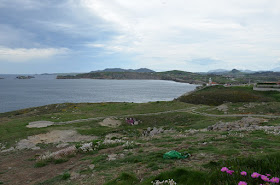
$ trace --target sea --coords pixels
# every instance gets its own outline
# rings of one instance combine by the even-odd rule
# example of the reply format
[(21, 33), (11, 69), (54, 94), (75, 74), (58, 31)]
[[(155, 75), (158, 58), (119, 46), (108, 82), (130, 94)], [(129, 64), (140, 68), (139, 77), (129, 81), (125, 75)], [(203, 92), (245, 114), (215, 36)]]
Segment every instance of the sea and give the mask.
[(185, 83), (180, 83), (171, 81), (155, 80), (117, 80), (95, 79), (56, 79), (56, 75), (30, 75), (36, 77), (31, 79), (16, 79), (17, 75), (0, 75), (0, 82), (0, 113), (27, 108), (59, 103), (76, 103), (89, 102), (93, 103), (102, 102), (129, 102), (140, 103), (156, 101), (169, 101), (195, 89), (197, 85)]

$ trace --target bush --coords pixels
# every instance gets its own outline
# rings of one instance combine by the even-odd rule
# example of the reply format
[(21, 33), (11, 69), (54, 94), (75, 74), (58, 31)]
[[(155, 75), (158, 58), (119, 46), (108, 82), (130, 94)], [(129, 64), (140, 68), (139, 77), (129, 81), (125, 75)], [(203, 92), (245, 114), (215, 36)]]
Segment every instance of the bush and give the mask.
[(188, 103), (197, 104), (202, 104), (215, 106), (223, 104), (229, 102), (235, 103), (240, 102), (260, 102), (275, 101), (274, 97), (270, 96), (267, 93), (254, 91), (250, 88), (246, 87), (231, 87), (216, 86), (212, 87), (207, 87), (207, 88), (200, 91), (198, 91), (188, 95), (184, 95), (178, 98), (179, 101)]
[(66, 180), (70, 178), (71, 174), (70, 176), (70, 173), (66, 172), (68, 173), (64, 173), (61, 177), (62, 180)]
[(137, 184), (139, 183), (139, 179), (136, 178), (135, 175), (126, 173), (122, 173), (120, 176), (113, 180), (105, 184), (106, 185), (128, 185)]

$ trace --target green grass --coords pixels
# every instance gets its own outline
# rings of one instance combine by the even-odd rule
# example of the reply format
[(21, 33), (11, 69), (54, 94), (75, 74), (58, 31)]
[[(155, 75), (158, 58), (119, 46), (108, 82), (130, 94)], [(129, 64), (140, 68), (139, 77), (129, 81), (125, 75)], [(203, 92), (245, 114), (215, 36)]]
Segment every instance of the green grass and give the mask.
[(76, 119), (81, 119), (91, 117), (116, 116), (130, 114), (136, 114), (158, 112), (172, 110), (189, 108), (194, 105), (186, 104), (176, 101), (156, 101), (158, 102), (140, 103), (75, 103), (53, 104), (39, 107), (24, 109), (16, 111), (4, 113), (0, 113), (0, 118), (8, 117), (9, 118), (15, 118), (32, 117), (45, 116), (51, 121), (59, 122), (60, 121), (66, 121)]
[[(250, 156), (256, 163), (256, 170), (263, 168), (268, 171), (267, 163), (272, 164), (273, 170), (279, 170), (274, 165), (279, 165), (278, 161), (275, 162), (271, 153), (279, 151), (280, 147), (279, 141), (280, 136), (276, 136), (260, 131), (247, 132), (247, 131), (236, 132), (237, 134), (230, 135), (228, 132), (200, 131), (193, 133), (188, 132), (189, 129), (203, 129), (220, 121), (227, 122), (240, 120), (241, 118), (232, 118), (210, 117), (184, 112), (177, 112), (154, 115), (141, 115), (131, 116), (141, 121), (139, 125), (132, 126), (124, 122), (124, 117), (118, 117), (122, 123), (119, 127), (113, 128), (100, 126), (97, 121), (89, 121), (59, 126), (52, 126), (47, 128), (35, 129), (37, 128), (30, 129), (25, 127), (28, 122), (42, 120), (52, 120), (54, 116), (62, 118), (59, 120), (70, 120), (74, 118), (85, 117), (94, 117), (103, 116), (135, 114), (147, 112), (158, 112), (166, 110), (172, 110), (192, 107), (197, 105), (191, 105), (180, 102), (172, 101), (174, 102), (156, 102), (144, 104), (124, 103), (76, 104), (68, 104), (56, 107), (49, 106), (58, 110), (49, 110), (43, 107), (38, 109), (39, 114), (35, 116), (35, 111), (31, 109), (27, 112), (17, 115), (16, 116), (15, 112), (7, 114), (1, 118), (0, 127), (0, 137), (1, 143), (12, 145), (17, 141), (28, 136), (59, 129), (69, 129), (76, 130), (83, 135), (93, 135), (98, 136), (97, 140), (104, 140), (105, 136), (110, 133), (115, 133), (119, 134), (118, 139), (132, 141), (136, 144), (126, 148), (121, 146), (122, 143), (110, 145), (101, 145), (98, 150), (87, 153), (81, 153), (76, 157), (81, 157), (82, 163), (91, 163), (95, 165), (94, 170), (84, 169), (77, 169), (82, 173), (89, 176), (94, 173), (96, 179), (82, 179), (80, 183), (86, 183), (91, 181), (98, 182), (105, 180), (110, 181), (109, 184), (141, 184), (150, 183), (151, 180), (164, 180), (172, 178), (180, 184), (226, 184), (230, 185), (232, 179), (224, 174), (220, 174), (220, 167), (227, 165), (238, 170), (244, 169), (249, 171), (254, 170), (253, 162), (243, 157)], [(190, 153), (193, 156), (184, 160), (163, 160), (163, 154), (171, 150)], [(149, 127), (172, 129), (173, 132), (160, 134), (153, 137), (142, 137), (143, 132)], [(43, 183), (47, 184), (65, 184), (68, 175), (60, 175)], [(51, 163), (55, 163), (54, 167), (59, 166), (64, 160), (50, 161), (36, 163), (34, 167), (41, 167)], [(39, 144), (43, 151), (47, 150), (54, 149), (55, 145), (47, 144)], [(108, 161), (108, 154), (124, 154), (113, 161)], [(273, 107), (267, 111), (278, 111), (277, 108), (280, 104), (276, 102), (268, 102)], [(279, 119), (270, 119), (265, 125), (279, 125)], [(240, 106), (244, 103), (229, 104), (229, 110), (232, 111)], [(196, 106), (201, 108), (203, 113), (208, 108), (214, 108), (207, 106)], [(245, 168), (246, 165), (240, 167), (236, 164), (242, 164), (253, 165), (249, 168)], [(256, 112), (262, 109), (262, 102), (255, 109)], [(269, 154), (267, 158), (260, 156), (262, 154)], [(216, 161), (219, 159), (229, 159), (224, 161)], [(214, 178), (219, 178), (219, 181), (215, 182)], [(212, 160), (208, 165), (201, 166)], [(245, 137), (239, 137), (239, 132)], [(122, 172), (130, 172), (132, 173), (121, 174)], [(268, 160), (268, 162), (261, 162), (261, 160)], [(73, 144), (81, 145), (82, 142)], [(114, 179), (120, 173), (119, 177)], [(136, 178), (133, 173), (137, 174)]]
[[(249, 176), (254, 172), (257, 172), (262, 174), (266, 174), (267, 173), (272, 175), (273, 176), (279, 177), (280, 175), (280, 154), (276, 152), (276, 154), (267, 155), (258, 157), (240, 158), (235, 158), (230, 160), (215, 162), (210, 163), (208, 167), (211, 169), (209, 176), (209, 181), (211, 182), (215, 182), (216, 180), (216, 184), (225, 184), (232, 185), (237, 184), (240, 180), (249, 182), (247, 183), (250, 184), (259, 184), (262, 182), (255, 179), (253, 179)], [(236, 173), (232, 176), (226, 174), (219, 171), (223, 166), (229, 167), (231, 169), (236, 171)], [(239, 174), (242, 171), (246, 171), (249, 175), (246, 177), (244, 177)]]
[(47, 185), (60, 184), (60, 183), (69, 179), (71, 175), (69, 174), (71, 173), (66, 172), (53, 178), (40, 183), (37, 183), (37, 185)]
[[(151, 181), (160, 180), (160, 181), (164, 180), (173, 179), (179, 185), (236, 185), (240, 181), (245, 181), (249, 184), (259, 184), (264, 183), (259, 179), (254, 179), (249, 176), (254, 172), (257, 172), (263, 174), (269, 173), (273, 176), (278, 177), (280, 176), (280, 153), (275, 153), (277, 154), (265, 155), (257, 157), (241, 158), (235, 158), (228, 160), (222, 160), (217, 162), (213, 161), (208, 163), (204, 165), (205, 170), (199, 171), (182, 168), (177, 168), (167, 171), (162, 172), (158, 175), (147, 178), (142, 182), (137, 181), (137, 178), (129, 174), (126, 174), (126, 176), (121, 176), (113, 180), (108, 183), (109, 184), (117, 183), (119, 179), (122, 184), (127, 184), (131, 183), (130, 178), (132, 176), (134, 180), (135, 180), (133, 184), (146, 185), (151, 184)], [(219, 171), (223, 167), (228, 167), (236, 172), (232, 175), (228, 175), (227, 173)], [(245, 171), (249, 174), (245, 177), (240, 175), (240, 171)]]
[(150, 185), (151, 183), (151, 181), (159, 180), (161, 181), (165, 180), (172, 179), (179, 185), (183, 184), (186, 185), (201, 185), (205, 183), (206, 174), (202, 173), (203, 172), (192, 171), (184, 169), (174, 169), (174, 170), (163, 172), (160, 174), (154, 177), (152, 177), (142, 183), (139, 184), (144, 185)]
[(238, 102), (263, 102), (280, 101), (280, 93), (275, 91), (265, 92), (258, 91), (254, 91), (252, 87), (231, 87), (215, 86), (211, 86), (199, 91), (195, 92), (191, 94), (182, 96), (178, 98), (179, 101), (189, 103), (195, 104), (214, 105), (220, 105), (229, 102), (235, 103)]
[(168, 102), (161, 102), (139, 103), (80, 103), (76, 104), (72, 103), (59, 104), (55, 104), (39, 107), (31, 108), (5, 113), (0, 113), (0, 141), (9, 147), (10, 146), (20, 139), (28, 138), (27, 136), (45, 133), (50, 130), (55, 129), (71, 128), (76, 127), (90, 126), (94, 129), (84, 130), (80, 129), (79, 132), (86, 135), (103, 135), (110, 132), (114, 132), (114, 129), (106, 128), (97, 125), (98, 121), (85, 122), (72, 124), (68, 125), (58, 126), (54, 126), (46, 128), (41, 128), (39, 129), (35, 128), (31, 129), (26, 127), (29, 122), (36, 121), (50, 121), (57, 122), (96, 117), (119, 116), (124, 115), (149, 113), (166, 111), (171, 110), (184, 109), (194, 106), (180, 102), (176, 101), (170, 101)]
[(120, 176), (113, 180), (108, 182), (108, 183), (103, 184), (106, 185), (130, 185), (139, 183), (139, 179), (137, 179), (137, 177), (135, 175), (126, 173), (122, 173)]

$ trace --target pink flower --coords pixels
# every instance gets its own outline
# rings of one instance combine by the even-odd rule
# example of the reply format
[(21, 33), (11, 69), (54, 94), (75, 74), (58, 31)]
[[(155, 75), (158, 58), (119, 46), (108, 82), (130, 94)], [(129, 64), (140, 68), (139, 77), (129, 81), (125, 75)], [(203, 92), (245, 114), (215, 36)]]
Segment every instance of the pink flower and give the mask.
[(255, 172), (250, 176), (253, 178), (257, 178), (262, 174), (260, 174), (256, 172)]
[(243, 181), (241, 181), (237, 184), (240, 185), (247, 185), (247, 183)]
[(279, 178), (277, 177), (272, 177), (274, 178), (270, 179), (270, 182), (275, 183), (279, 183)]
[(229, 169), (226, 167), (222, 167), (221, 171), (224, 172), (228, 171)]
[(247, 172), (243, 171), (241, 173), (242, 176), (246, 176), (247, 174)]
[(261, 179), (266, 182), (270, 182), (269, 178), (267, 176), (263, 175), (261, 175)]
[(235, 172), (232, 170), (227, 170), (226, 172), (231, 175)]
[(270, 174), (266, 174), (267, 177), (272, 176)]

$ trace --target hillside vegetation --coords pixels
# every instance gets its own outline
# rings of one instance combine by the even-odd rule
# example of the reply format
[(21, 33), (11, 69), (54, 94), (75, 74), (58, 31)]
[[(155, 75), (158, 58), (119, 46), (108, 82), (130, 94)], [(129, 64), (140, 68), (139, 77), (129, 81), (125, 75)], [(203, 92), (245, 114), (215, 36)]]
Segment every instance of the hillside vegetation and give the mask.
[(223, 86), (211, 86), (195, 92), (191, 94), (181, 96), (177, 100), (188, 103), (194, 104), (215, 105), (219, 105), (230, 102), (234, 103), (241, 102), (265, 102), (280, 101), (280, 93), (276, 91), (270, 91), (264, 92), (258, 91), (254, 91), (252, 86), (225, 87)]
[(80, 79), (84, 78), (93, 79), (142, 79), (165, 80), (167, 80), (186, 83), (205, 84), (209, 82), (209, 78), (211, 78), (213, 82), (220, 84), (248, 84), (249, 82), (254, 83), (271, 81), (276, 82), (280, 80), (280, 72), (265, 72), (245, 73), (234, 69), (228, 72), (215, 74), (216, 73), (196, 73), (177, 70), (168, 71), (162, 72), (147, 72), (148, 70), (133, 71), (125, 70), (118, 70), (114, 70), (112, 71), (108, 70), (98, 71), (93, 71), (93, 72), (74, 75), (61, 75), (57, 76), (57, 79)]
[(228, 77), (225, 77), (213, 74), (202, 74), (173, 70), (174, 71), (158, 72), (96, 72), (80, 74), (76, 75), (58, 76), (57, 75), (57, 79), (81, 79), (85, 78), (94, 79), (141, 79), (165, 80), (169, 80), (172, 81), (188, 83), (201, 84), (207, 83), (210, 77), (215, 81), (219, 83), (221, 83), (232, 82), (226, 78)]

